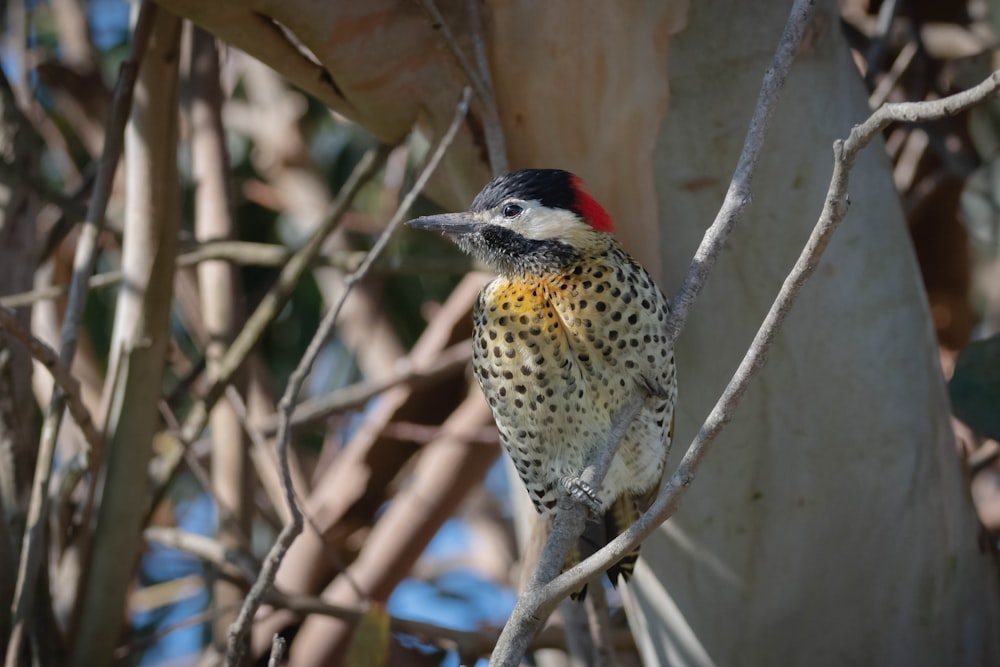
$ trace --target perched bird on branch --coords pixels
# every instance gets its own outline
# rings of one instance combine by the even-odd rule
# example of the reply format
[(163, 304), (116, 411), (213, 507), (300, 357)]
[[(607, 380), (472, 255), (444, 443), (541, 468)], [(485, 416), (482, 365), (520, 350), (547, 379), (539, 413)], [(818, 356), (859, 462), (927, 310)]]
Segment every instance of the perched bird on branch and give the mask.
[[(495, 418), (501, 438), (538, 512), (547, 519), (554, 515), (561, 493), (570, 493), (590, 507), (591, 517), (578, 547), (566, 566), (593, 553), (634, 522), (653, 500), (660, 484), (671, 439), (677, 389), (673, 349), (665, 334), (670, 304), (648, 274), (614, 239), (611, 216), (586, 192), (579, 177), (562, 170), (530, 169), (499, 176), (482, 188), (468, 212), (422, 217), (409, 222), (411, 227), (442, 232), (464, 251), (496, 269), (500, 275), (480, 293), (474, 312), (474, 370)], [(594, 450), (606, 445), (615, 420), (637, 393), (644, 404), (628, 427), (601, 487), (591, 488), (579, 478)], [(611, 583), (630, 578), (638, 555), (638, 548), (607, 570)]]

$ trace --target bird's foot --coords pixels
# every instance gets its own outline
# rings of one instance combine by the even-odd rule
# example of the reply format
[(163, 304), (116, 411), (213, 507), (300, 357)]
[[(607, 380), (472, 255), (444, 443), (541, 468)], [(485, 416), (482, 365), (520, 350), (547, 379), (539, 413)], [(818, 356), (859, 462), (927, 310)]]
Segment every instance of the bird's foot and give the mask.
[(600, 517), (603, 512), (603, 508), (596, 490), (589, 484), (578, 477), (566, 476), (561, 478), (560, 482), (564, 492), (571, 497), (588, 508), (592, 517)]

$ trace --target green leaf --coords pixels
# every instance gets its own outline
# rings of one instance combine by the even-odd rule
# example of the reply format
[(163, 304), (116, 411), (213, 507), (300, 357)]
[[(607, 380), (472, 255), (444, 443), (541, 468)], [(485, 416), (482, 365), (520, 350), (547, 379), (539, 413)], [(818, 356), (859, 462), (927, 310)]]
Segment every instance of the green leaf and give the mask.
[(384, 605), (377, 602), (371, 602), (368, 609), (357, 625), (345, 663), (346, 667), (381, 667), (387, 664), (389, 651), (390, 631), (390, 618)]
[(961, 352), (957, 360), (954, 373), (948, 387), (954, 414), (977, 434), (993, 439), (1000, 439), (1000, 333), (991, 337), (971, 344)]

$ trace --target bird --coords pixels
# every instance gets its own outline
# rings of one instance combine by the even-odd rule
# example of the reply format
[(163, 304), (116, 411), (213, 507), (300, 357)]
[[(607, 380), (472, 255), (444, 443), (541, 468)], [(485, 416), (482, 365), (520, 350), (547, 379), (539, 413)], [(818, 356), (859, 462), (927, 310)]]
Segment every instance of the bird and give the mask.
[[(493, 268), (499, 275), (480, 291), (474, 307), (473, 369), (494, 417), (501, 442), (523, 482), (538, 514), (551, 521), (562, 494), (570, 493), (590, 509), (585, 531), (563, 569), (590, 555), (630, 526), (654, 499), (662, 480), (672, 436), (677, 389), (674, 350), (666, 328), (671, 305), (649, 274), (615, 239), (613, 219), (587, 190), (581, 178), (561, 169), (522, 169), (492, 178), (474, 199), (468, 211), (419, 217), (408, 222), (410, 227), (442, 233), (466, 253)], [(594, 451), (606, 445), (615, 421), (635, 395), (641, 397), (640, 409), (627, 428), (600, 488), (591, 488), (579, 478)], [(630, 579), (639, 553), (637, 548), (605, 571), (613, 586)], [(573, 596), (583, 598), (585, 586)]]

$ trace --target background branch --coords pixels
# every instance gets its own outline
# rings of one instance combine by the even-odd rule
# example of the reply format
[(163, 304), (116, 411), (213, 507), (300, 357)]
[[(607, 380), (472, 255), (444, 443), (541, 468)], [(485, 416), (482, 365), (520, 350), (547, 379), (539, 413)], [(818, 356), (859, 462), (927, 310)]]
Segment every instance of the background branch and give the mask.
[(244, 602), (238, 618), (230, 630), (230, 640), (227, 652), (227, 665), (239, 665), (248, 643), (248, 635), (253, 617), (263, 601), (264, 594), (271, 588), (280, 563), (292, 542), (301, 533), (303, 521), (302, 513), (297, 504), (288, 464), (292, 412), (300, 390), (322, 346), (330, 334), (345, 300), (353, 286), (362, 279), (387, 244), (390, 238), (423, 188), (453, 140), (467, 112), (470, 90), (466, 88), (458, 105), (453, 121), (430, 157), (423, 171), (361, 266), (345, 280), (344, 292), (323, 318), (305, 353), (290, 378), (279, 405), (278, 456), (285, 499), (292, 518), (283, 528), (264, 563), (261, 573)]
[(364, 155), (355, 168), (318, 227), (305, 244), (285, 264), (276, 282), (260, 302), (218, 364), (216, 373), (209, 377), (209, 386), (202, 398), (192, 409), (185, 421), (181, 438), (188, 444), (197, 438), (207, 421), (208, 412), (247, 357), (268, 325), (287, 302), (293, 289), (321, 250), (326, 238), (336, 229), (361, 187), (370, 180), (381, 167), (391, 150), (389, 146), (382, 145)]
[(63, 394), (67, 409), (83, 434), (90, 449), (95, 450), (101, 447), (101, 435), (96, 428), (80, 394), (80, 383), (72, 374), (70, 370), (61, 363), (58, 353), (23, 327), (18, 320), (16, 314), (4, 307), (0, 307), (0, 328), (19, 340), (28, 350), (33, 358), (45, 367), (50, 373)]
[(741, 397), (755, 374), (763, 367), (772, 342), (803, 286), (813, 272), (834, 231), (846, 215), (849, 203), (847, 192), (850, 171), (859, 152), (893, 122), (928, 122), (952, 115), (980, 103), (1000, 88), (1000, 70), (974, 88), (937, 101), (888, 104), (880, 108), (863, 123), (854, 127), (847, 139), (834, 143), (834, 170), (822, 212), (805, 247), (784, 282), (770, 309), (733, 377), (689, 447), (680, 464), (651, 507), (634, 525), (592, 556), (543, 587), (532, 592), (533, 601), (525, 605), (525, 615), (542, 615), (561, 598), (620, 558), (673, 514), (715, 439), (732, 417)]
[[(795, 0), (772, 63), (766, 72), (741, 155), (721, 209), (698, 249), (679, 293), (672, 302), (672, 311), (666, 326), (668, 338), (671, 344), (683, 327), (692, 303), (704, 285), (730, 233), (742, 216), (750, 201), (750, 186), (762, 149), (769, 122), (776, 106), (779, 93), (790, 71), (812, 13), (814, 0)], [(508, 621), (490, 661), (490, 665), (516, 667), (524, 655), (530, 639), (558, 603), (560, 597), (544, 594), (558, 574), (573, 543), (583, 531), (586, 509), (578, 504), (565, 507), (561, 501), (550, 535), (538, 564)], [(612, 440), (593, 456), (585, 474), (599, 487), (617, 449), (619, 438)], [(577, 578), (576, 589), (595, 577), (600, 570), (595, 568), (586, 579)], [(625, 425), (629, 424), (640, 406), (637, 402)], [(572, 589), (567, 587), (562, 597)]]
[[(104, 225), (107, 205), (110, 198), (114, 175), (123, 147), (125, 126), (129, 116), (135, 84), (142, 59), (147, 47), (156, 13), (156, 4), (144, 0), (141, 5), (127, 56), (120, 66), (95, 184), (77, 246), (67, 309), (64, 317), (59, 358), (64, 367), (70, 367), (75, 353), (79, 325), (89, 290), (88, 279), (93, 272), (97, 254), (97, 238)], [(44, 558), (41, 549), (49, 496), (48, 492), (57, 437), (65, 402), (60, 390), (55, 388), (43, 423), (30, 502), (19, 562), (14, 607), (13, 627), (7, 646), (5, 667), (16, 667), (22, 646), (24, 623), (32, 611), (38, 570)]]
[(674, 341), (685, 325), (691, 306), (704, 286), (732, 231), (741, 219), (752, 200), (751, 189), (754, 173), (761, 156), (765, 138), (779, 98), (779, 94), (787, 79), (813, 14), (815, 0), (795, 0), (774, 57), (765, 74), (740, 156), (720, 210), (695, 253), (681, 287), (671, 302), (672, 311), (667, 323), (668, 341)]

